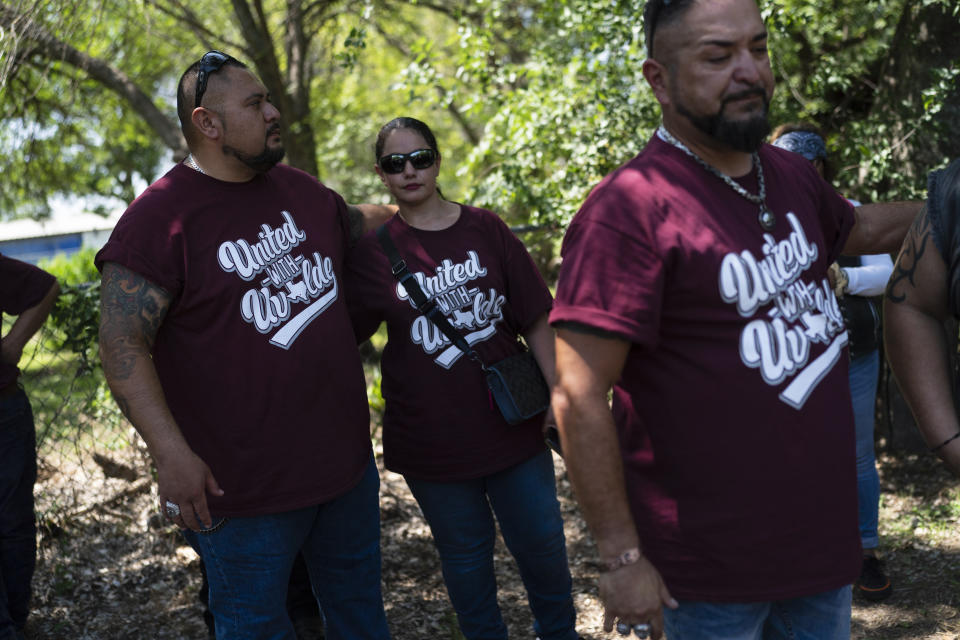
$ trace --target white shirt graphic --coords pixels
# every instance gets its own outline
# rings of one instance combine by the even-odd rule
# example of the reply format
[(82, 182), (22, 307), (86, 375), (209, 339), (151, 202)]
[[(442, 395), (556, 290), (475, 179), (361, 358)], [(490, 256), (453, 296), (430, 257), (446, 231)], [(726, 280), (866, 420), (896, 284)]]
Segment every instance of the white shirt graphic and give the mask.
[[(726, 254), (720, 264), (719, 289), (723, 301), (736, 305), (739, 315), (753, 319), (744, 326), (740, 336), (739, 351), (742, 362), (749, 367), (758, 369), (767, 385), (777, 386), (789, 378), (794, 378), (780, 394), (781, 401), (796, 409), (800, 409), (814, 389), (838, 361), (847, 342), (847, 336), (838, 303), (828, 280), (824, 277), (819, 283), (801, 279), (818, 257), (818, 246), (809, 242), (801, 223), (792, 212), (786, 216), (792, 230), (787, 238), (778, 242), (769, 234), (765, 234), (761, 257), (746, 251)], [(809, 362), (812, 343), (821, 343), (829, 345), (821, 355)], [(772, 306), (765, 317), (757, 317), (758, 309), (772, 302)]]
[[(252, 244), (244, 239), (222, 242), (217, 253), (218, 264), (226, 272), (233, 273), (249, 283), (263, 273), (259, 288), (251, 288), (243, 295), (240, 311), (242, 318), (264, 335), (279, 326), (269, 343), (287, 350), (307, 326), (338, 299), (338, 285), (331, 258), (315, 252), (308, 258), (293, 251), (307, 238), (305, 232), (298, 228), (292, 214), (282, 210), (283, 223), (276, 229), (265, 223), (261, 225), (257, 241)], [(295, 303), (308, 303), (306, 307), (291, 317)]]

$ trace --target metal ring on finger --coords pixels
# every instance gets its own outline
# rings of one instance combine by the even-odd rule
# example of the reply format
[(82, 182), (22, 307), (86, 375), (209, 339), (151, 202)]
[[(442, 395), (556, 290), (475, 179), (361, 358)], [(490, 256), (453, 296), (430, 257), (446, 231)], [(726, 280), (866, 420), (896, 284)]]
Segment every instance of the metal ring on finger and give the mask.
[(633, 631), (636, 637), (642, 640), (648, 640), (651, 636), (651, 626), (646, 623), (639, 623), (632, 626)]
[(164, 512), (167, 518), (172, 520), (179, 516), (181, 512), (179, 505), (169, 500), (166, 500), (164, 506)]

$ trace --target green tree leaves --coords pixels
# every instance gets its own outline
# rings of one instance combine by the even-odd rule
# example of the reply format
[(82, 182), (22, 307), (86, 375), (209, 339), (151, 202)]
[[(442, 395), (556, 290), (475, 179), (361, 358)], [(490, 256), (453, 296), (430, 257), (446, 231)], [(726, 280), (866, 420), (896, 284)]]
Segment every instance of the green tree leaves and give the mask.
[[(419, 117), (435, 128), (444, 158), (440, 181), (447, 196), (496, 210), (512, 223), (564, 226), (597, 180), (640, 150), (659, 122), (659, 109), (640, 72), (643, 59), (642, 4), (618, 0), (453, 0), (443, 3), (409, 0), (284, 0), (197, 0), (188, 5), (174, 0), (107, 0), (97, 5), (54, 0), (0, 2), (0, 151), (6, 159), (5, 179), (0, 185), (0, 216), (46, 214), (51, 194), (102, 194), (125, 200), (185, 153), (174, 112), (174, 89), (182, 68), (208, 48), (222, 48), (249, 62), (267, 85), (284, 116), (288, 162), (312, 172), (353, 201), (382, 201), (387, 197), (373, 172), (372, 143), (381, 124), (399, 115)], [(926, 172), (960, 150), (960, 28), (958, 0), (765, 0), (761, 5), (771, 33), (772, 59), (779, 86), (772, 107), (773, 123), (810, 119), (827, 131), (843, 191), (864, 201), (921, 196)]]
[(960, 67), (960, 43), (955, 36), (960, 27), (956, 0), (883, 0), (822, 2), (815, 0), (771, 0), (765, 8), (772, 34), (771, 43), (779, 88), (773, 112), (778, 121), (809, 120), (826, 130), (835, 164), (839, 167), (838, 186), (850, 196), (866, 201), (921, 197), (925, 188), (925, 174), (931, 169), (943, 164), (960, 149), (960, 137), (952, 123), (959, 118), (957, 71)]

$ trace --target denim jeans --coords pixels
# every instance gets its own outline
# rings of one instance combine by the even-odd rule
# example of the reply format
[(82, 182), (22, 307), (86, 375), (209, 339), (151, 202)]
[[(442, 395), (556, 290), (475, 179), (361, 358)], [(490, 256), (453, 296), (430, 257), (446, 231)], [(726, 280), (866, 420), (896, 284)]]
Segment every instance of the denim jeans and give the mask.
[(184, 531), (185, 537), (203, 558), (209, 582), (209, 606), (214, 616), (217, 638), (235, 640), (295, 640), (295, 633), (286, 609), (288, 583), (296, 554), (301, 551), (307, 566), (312, 586), (324, 613), (327, 640), (354, 639), (384, 640), (390, 638), (382, 602), (379, 514), (379, 478), (372, 457), (367, 469), (358, 485), (345, 494), (329, 502), (297, 510), (262, 516), (228, 518), (214, 524), (210, 532)]
[[(287, 613), (296, 626), (297, 619), (315, 618), (322, 617), (319, 607), (310, 582), (309, 574), (302, 554), (298, 553), (294, 561), (289, 581), (286, 602)], [(205, 567), (201, 559), (200, 564), (202, 583), (198, 593), (198, 599), (203, 608), (203, 617), (210, 636), (215, 637), (215, 621), (209, 607), (209, 583)]]
[(859, 525), (863, 549), (874, 549), (879, 545), (878, 528), (878, 520), (880, 489), (874, 449), (874, 430), (877, 382), (879, 370), (879, 354), (878, 350), (850, 361), (849, 380), (855, 422)]
[(503, 471), (473, 480), (450, 482), (430, 482), (406, 477), (407, 482), (431, 529), (440, 557), (445, 584), (464, 636), (469, 640), (503, 640), (508, 636), (497, 601), (497, 588), (494, 568), (495, 514), (507, 547), (517, 562), (535, 620), (535, 633), (544, 640), (576, 640), (575, 615), (571, 592), (572, 583), (567, 560), (563, 524), (556, 493), (552, 454), (546, 450), (532, 458)]
[(848, 640), (850, 635), (851, 604), (852, 592), (850, 585), (842, 588), (810, 596), (778, 601), (751, 603), (723, 603), (680, 601), (677, 610), (664, 609), (665, 631), (668, 640)]
[(16, 632), (24, 627), (28, 615), (32, 576), (35, 565), (35, 546), (36, 532), (34, 514), (33, 490), (37, 472), (35, 431), (31, 406), (22, 388), (16, 393), (0, 399), (0, 640), (17, 638)]

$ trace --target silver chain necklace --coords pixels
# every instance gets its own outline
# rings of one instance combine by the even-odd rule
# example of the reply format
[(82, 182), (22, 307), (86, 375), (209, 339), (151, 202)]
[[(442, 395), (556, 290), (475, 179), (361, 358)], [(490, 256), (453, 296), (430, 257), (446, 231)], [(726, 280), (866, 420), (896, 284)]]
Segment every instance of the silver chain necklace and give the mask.
[(206, 175), (202, 168), (197, 164), (191, 152), (188, 156), (186, 160), (189, 166), (201, 174)]
[(705, 161), (683, 144), (661, 125), (658, 129), (657, 133), (660, 138), (687, 154), (708, 171), (719, 178), (740, 195), (751, 202), (758, 205), (759, 209), (758, 222), (765, 231), (772, 231), (776, 224), (776, 217), (765, 202), (766, 195), (764, 175), (758, 152), (754, 152), (751, 157), (754, 164), (757, 168), (758, 174), (759, 194), (755, 195), (750, 193), (738, 183)]

